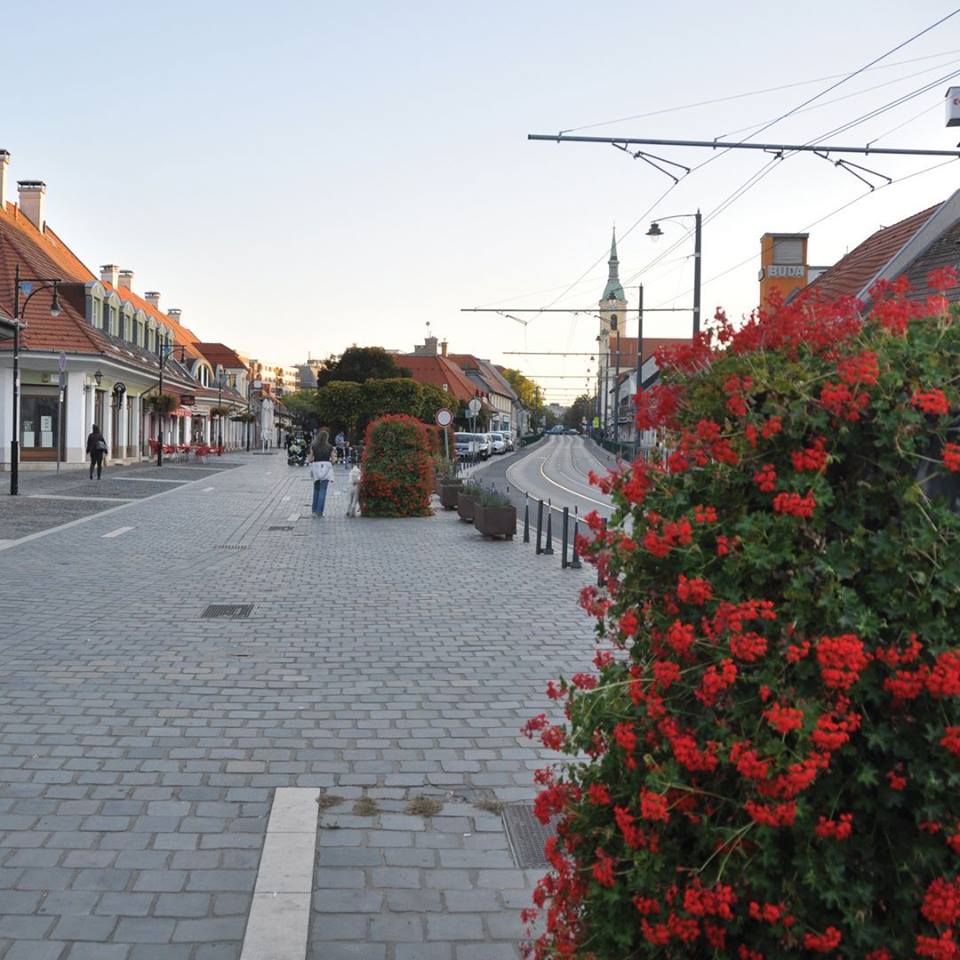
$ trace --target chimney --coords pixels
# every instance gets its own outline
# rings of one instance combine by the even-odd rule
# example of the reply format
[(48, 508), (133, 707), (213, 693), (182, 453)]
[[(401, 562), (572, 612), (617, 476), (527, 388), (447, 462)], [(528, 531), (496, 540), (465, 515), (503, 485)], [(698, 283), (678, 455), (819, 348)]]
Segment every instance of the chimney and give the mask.
[(424, 349), (425, 354), (429, 356), (437, 356), (437, 349), (438, 341), (435, 336), (430, 336), (425, 338)]
[(181, 317), (182, 311), (178, 308), (169, 308), (166, 312), (167, 317), (174, 323), (179, 325), (181, 322)]
[(160, 295), (160, 291), (147, 291), (144, 295), (144, 299), (154, 308), (159, 311)]
[(132, 286), (134, 274), (132, 270), (119, 270), (119, 286), (132, 292)]
[(7, 169), (10, 159), (10, 153), (4, 149), (0, 149), (0, 212), (5, 212), (7, 200)]
[(448, 342), (444, 339), (440, 344), (441, 352), (442, 356), (446, 358), (448, 351)]
[(102, 282), (110, 284), (113, 288), (117, 288), (119, 284), (118, 276), (119, 270), (118, 265), (110, 264), (100, 266), (100, 277)]
[(34, 225), (39, 231), (43, 232), (44, 226), (44, 197), (46, 190), (46, 184), (42, 181), (25, 180), (18, 181), (19, 197), (19, 205), (22, 212)]

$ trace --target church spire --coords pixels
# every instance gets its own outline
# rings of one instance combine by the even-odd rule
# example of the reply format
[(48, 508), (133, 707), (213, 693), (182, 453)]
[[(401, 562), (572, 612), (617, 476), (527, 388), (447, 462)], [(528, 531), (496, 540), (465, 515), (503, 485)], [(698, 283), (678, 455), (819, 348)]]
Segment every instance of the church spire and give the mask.
[(619, 262), (617, 253), (615, 228), (614, 226), (612, 237), (610, 257), (608, 264), (609, 269), (608, 280), (601, 299), (603, 301), (609, 300), (626, 301), (625, 294), (619, 278)]

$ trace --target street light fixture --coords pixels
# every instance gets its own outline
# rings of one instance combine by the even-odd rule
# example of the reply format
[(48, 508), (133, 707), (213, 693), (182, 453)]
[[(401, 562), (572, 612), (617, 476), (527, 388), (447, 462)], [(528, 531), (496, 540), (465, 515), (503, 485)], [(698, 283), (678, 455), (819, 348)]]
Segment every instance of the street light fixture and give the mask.
[(693, 214), (686, 214), (663, 217), (658, 221), (652, 221), (646, 235), (655, 240), (664, 235), (660, 225), (660, 221), (676, 220), (693, 217), (695, 221), (694, 279), (693, 326), (693, 336), (696, 337), (700, 331), (702, 238), (702, 213), (698, 210)]
[(94, 379), (98, 388), (101, 386), (103, 376), (102, 371), (98, 368), (94, 375)]
[[(13, 323), (14, 328), (13, 349), (13, 373), (12, 418), (10, 495), (14, 496), (19, 494), (19, 435), (20, 431), (19, 414), (20, 385), (19, 380), (19, 364), (20, 332), (24, 324), (22, 318), (27, 305), (32, 297), (41, 290), (51, 289), (48, 285), (52, 285), (52, 298), (49, 314), (54, 318), (60, 316), (59, 289), (60, 278), (23, 278), (20, 274), (20, 264), (15, 267), (15, 281)], [(21, 305), (20, 297), (22, 292), (27, 294)], [(41, 284), (32, 290), (31, 283)], [(58, 424), (58, 431), (62, 428)]]
[(217, 382), (218, 388), (218, 449), (221, 454), (223, 449), (222, 426), (223, 414), (222, 395), (224, 376), (224, 372), (222, 367), (218, 366)]

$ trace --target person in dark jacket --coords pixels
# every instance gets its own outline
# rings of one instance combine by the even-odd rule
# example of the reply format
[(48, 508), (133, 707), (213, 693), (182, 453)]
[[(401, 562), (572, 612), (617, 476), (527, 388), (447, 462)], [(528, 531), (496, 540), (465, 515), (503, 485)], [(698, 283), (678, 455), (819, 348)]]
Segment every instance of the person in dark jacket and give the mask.
[(93, 479), (94, 469), (96, 469), (97, 479), (101, 479), (102, 466), (107, 450), (107, 443), (98, 425), (93, 424), (91, 432), (88, 436), (86, 444), (86, 452), (90, 459), (90, 479)]

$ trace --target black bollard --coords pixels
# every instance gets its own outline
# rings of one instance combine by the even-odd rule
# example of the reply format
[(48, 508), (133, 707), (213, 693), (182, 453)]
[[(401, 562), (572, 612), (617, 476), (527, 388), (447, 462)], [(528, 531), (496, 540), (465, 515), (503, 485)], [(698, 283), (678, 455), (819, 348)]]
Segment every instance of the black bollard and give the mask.
[(546, 544), (543, 551), (544, 555), (553, 555), (552, 538), (552, 514), (553, 510), (552, 505), (552, 500), (548, 500), (547, 528), (546, 533)]
[[(598, 586), (603, 587), (603, 579), (601, 571), (598, 564)], [(606, 519), (603, 519), (601, 533), (605, 535), (606, 527)], [(605, 545), (605, 536), (604, 536), (603, 540)]]
[(563, 509), (562, 532), (562, 549), (561, 568), (566, 569), (568, 565), (568, 535), (569, 513), (569, 508), (565, 506)]
[(542, 533), (543, 509), (543, 502), (541, 498), (538, 503), (537, 518), (536, 555), (540, 555), (543, 551), (541, 543)]
[(524, 513), (524, 522), (523, 543), (530, 543), (529, 510), (529, 499), (527, 494), (525, 494)]
[(572, 569), (581, 569), (582, 565), (579, 556), (577, 548), (578, 526), (578, 509), (575, 505), (574, 512), (573, 539), (572, 548), (572, 559), (570, 565)]

